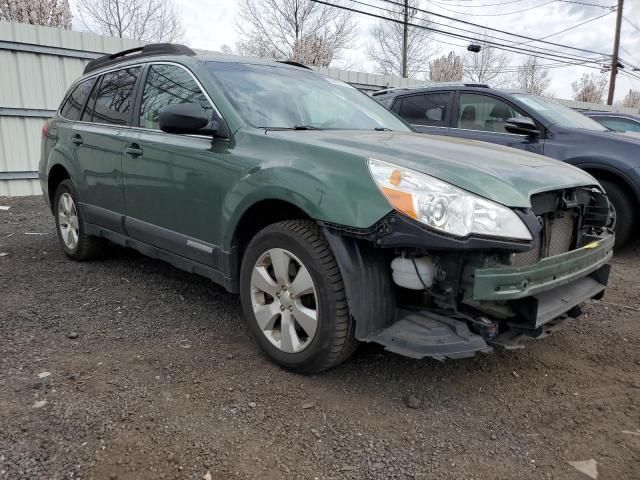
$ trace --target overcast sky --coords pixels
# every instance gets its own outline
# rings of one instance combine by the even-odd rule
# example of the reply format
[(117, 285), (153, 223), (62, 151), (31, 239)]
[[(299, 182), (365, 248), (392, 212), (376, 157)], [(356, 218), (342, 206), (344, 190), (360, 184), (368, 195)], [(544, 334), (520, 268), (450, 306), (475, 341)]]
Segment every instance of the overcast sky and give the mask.
[[(607, 9), (573, 2), (610, 6), (617, 4), (615, 0), (422, 0), (422, 7), (444, 15), (491, 27), (538, 38), (551, 34), (606, 13)], [(218, 51), (223, 44), (233, 45), (239, 38), (235, 24), (237, 19), (237, 0), (174, 0), (179, 8), (186, 31), (186, 39), (191, 47)], [(615, 12), (600, 19), (570, 31), (552, 37), (547, 40), (609, 54), (612, 50), (615, 22)], [(358, 27), (357, 40), (352, 49), (344, 53), (344, 60), (352, 69), (377, 73), (366, 57), (366, 44), (370, 41), (369, 30), (375, 19), (354, 13)], [(557, 97), (568, 98), (572, 96), (571, 83), (584, 72), (596, 72), (596, 70), (576, 67), (551, 69), (552, 81), (550, 89)], [(628, 22), (622, 21), (621, 58), (640, 66), (640, 31)], [(640, 80), (635, 80), (619, 73), (615, 99), (622, 99), (630, 88), (640, 89)], [(631, 22), (640, 28), (640, 0), (625, 0), (624, 15)], [(440, 43), (439, 54), (446, 54), (453, 47)], [(522, 58), (514, 55), (511, 65), (520, 65)], [(455, 40), (439, 37), (446, 41), (463, 44), (465, 40)], [(371, 4), (384, 5), (380, 0), (366, 0)], [(525, 12), (509, 14), (531, 7), (537, 7)], [(444, 23), (452, 23), (448, 20), (436, 19)], [(363, 9), (356, 4), (352, 4), (353, 8)], [(438, 43), (438, 36), (433, 40)], [(487, 7), (491, 4), (502, 4)]]

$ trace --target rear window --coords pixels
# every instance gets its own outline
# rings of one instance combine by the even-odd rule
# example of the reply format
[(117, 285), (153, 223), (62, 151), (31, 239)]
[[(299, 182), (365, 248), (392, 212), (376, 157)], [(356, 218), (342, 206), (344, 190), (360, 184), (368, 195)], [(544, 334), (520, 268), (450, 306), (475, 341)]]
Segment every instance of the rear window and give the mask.
[(107, 73), (102, 76), (96, 92), (87, 108), (87, 114), (82, 119), (96, 123), (122, 125), (126, 125), (128, 121), (130, 111), (133, 107), (134, 100), (133, 96), (136, 82), (140, 72), (140, 67), (135, 67)]
[(402, 98), (399, 115), (412, 124), (430, 126), (447, 126), (449, 107), (452, 95), (450, 92), (435, 92), (431, 93), (418, 95), (414, 95)]
[(60, 111), (61, 116), (69, 120), (78, 120), (85, 104), (91, 92), (95, 79), (92, 78), (79, 83), (73, 90), (64, 103)]

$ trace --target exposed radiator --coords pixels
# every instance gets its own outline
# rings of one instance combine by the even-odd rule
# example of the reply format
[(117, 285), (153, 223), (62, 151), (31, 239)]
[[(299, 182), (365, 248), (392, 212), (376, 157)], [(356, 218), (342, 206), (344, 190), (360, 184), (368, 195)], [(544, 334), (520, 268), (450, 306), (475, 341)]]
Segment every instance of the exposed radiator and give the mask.
[[(575, 216), (572, 211), (567, 210), (551, 213), (546, 220), (543, 229), (534, 239), (532, 243), (532, 249), (526, 252), (515, 254), (512, 259), (512, 266), (519, 267), (533, 265), (545, 257), (552, 256), (567, 252), (572, 249), (574, 240), (575, 220)], [(544, 244), (548, 244), (548, 254), (545, 254)]]

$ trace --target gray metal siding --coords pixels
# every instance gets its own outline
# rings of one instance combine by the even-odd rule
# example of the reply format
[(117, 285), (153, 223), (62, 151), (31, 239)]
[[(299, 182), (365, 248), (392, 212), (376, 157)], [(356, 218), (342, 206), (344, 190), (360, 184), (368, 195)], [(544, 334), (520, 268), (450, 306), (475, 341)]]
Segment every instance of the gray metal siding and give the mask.
[(32, 195), (41, 193), (38, 180), (33, 178), (38, 168), (42, 123), (55, 111), (71, 83), (80, 76), (88, 60), (104, 53), (110, 53), (138, 46), (144, 43), (133, 40), (114, 38), (53, 28), (6, 22), (0, 22), (0, 196)]

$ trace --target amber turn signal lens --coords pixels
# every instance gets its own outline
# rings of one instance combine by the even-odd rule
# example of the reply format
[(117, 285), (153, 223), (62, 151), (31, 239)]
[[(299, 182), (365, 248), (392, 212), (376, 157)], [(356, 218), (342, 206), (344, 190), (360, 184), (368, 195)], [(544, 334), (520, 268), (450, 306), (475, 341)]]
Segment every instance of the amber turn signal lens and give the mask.
[(387, 199), (393, 207), (405, 214), (415, 219), (419, 218), (414, 208), (413, 199), (413, 195), (409, 193), (404, 192), (386, 187), (382, 187), (381, 189)]

